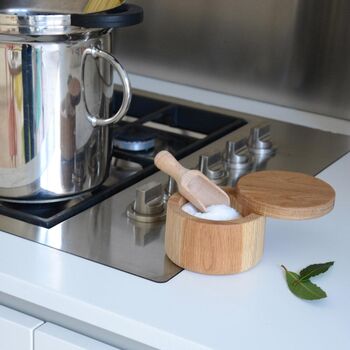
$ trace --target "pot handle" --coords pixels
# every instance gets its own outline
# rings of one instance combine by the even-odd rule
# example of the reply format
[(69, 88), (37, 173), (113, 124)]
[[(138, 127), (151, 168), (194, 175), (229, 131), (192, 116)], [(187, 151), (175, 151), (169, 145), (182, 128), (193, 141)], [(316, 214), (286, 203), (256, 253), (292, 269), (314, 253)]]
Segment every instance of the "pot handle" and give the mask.
[[(131, 102), (131, 97), (132, 97), (130, 81), (126, 72), (124, 68), (114, 56), (104, 51), (94, 47), (85, 49), (82, 58), (81, 78), (82, 84), (82, 95), (85, 108), (87, 112), (87, 118), (93, 126), (106, 126), (113, 123), (117, 122), (124, 117), (128, 110)], [(100, 58), (104, 59), (112, 65), (112, 66), (117, 72), (121, 80), (123, 89), (123, 99), (121, 105), (119, 109), (111, 118), (103, 119), (98, 116), (92, 115), (89, 110), (86, 99), (85, 88), (85, 79), (84, 75), (86, 60), (90, 54), (94, 58)]]

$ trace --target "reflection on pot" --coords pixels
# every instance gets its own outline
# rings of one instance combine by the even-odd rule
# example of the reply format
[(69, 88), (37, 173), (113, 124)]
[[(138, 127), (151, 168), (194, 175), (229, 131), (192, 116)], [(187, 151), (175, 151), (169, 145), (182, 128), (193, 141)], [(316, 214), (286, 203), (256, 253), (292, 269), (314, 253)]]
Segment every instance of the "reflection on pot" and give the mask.
[[(110, 42), (109, 34), (105, 33), (101, 37), (72, 42), (58, 42), (2, 43), (0, 34), (0, 77), (0, 91), (0, 136), (4, 141), (0, 153), (0, 197), (20, 198), (33, 197), (40, 194), (40, 198), (54, 198), (74, 195), (99, 186), (108, 175), (111, 150), (110, 134), (107, 127), (93, 127), (87, 117), (85, 106), (82, 102), (82, 55), (85, 50), (94, 46), (109, 48)], [(110, 117), (109, 111), (113, 92), (113, 70), (110, 64), (105, 60), (89, 55), (85, 61), (85, 96), (92, 114), (104, 118)]]

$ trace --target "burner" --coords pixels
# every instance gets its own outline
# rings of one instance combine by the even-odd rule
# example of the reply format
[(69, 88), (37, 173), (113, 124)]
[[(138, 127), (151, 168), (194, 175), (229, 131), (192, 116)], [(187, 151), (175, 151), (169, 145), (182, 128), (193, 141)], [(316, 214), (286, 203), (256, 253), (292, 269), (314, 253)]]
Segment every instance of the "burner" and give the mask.
[(153, 131), (141, 125), (132, 125), (127, 127), (119, 133), (117, 133), (112, 144), (119, 149), (126, 151), (131, 151), (136, 152), (143, 151), (147, 151), (155, 147), (156, 139), (156, 133)]

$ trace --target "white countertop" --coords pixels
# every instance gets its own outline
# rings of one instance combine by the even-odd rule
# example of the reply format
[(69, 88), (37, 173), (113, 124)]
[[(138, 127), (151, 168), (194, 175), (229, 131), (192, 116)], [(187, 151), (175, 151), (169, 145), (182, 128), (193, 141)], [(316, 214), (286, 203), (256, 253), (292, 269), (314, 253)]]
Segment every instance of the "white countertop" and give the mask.
[[(350, 211), (350, 187), (348, 182), (350, 170), (350, 153), (322, 173), (320, 177), (333, 185), (337, 192), (336, 206), (332, 212), (323, 218), (307, 221), (268, 220), (266, 232), (265, 251), (263, 259), (254, 269), (241, 274), (221, 277), (201, 275), (184, 271), (167, 283), (158, 284), (4, 233), (0, 233), (0, 291), (103, 328), (157, 348), (169, 350), (224, 349), (301, 349), (350, 349), (350, 281), (349, 277), (350, 259), (349, 249), (350, 243), (348, 219)], [(312, 263), (334, 260), (335, 264), (328, 272), (315, 280), (329, 295), (327, 299), (310, 302), (298, 299), (288, 291), (280, 264), (284, 264), (294, 272)]]
[[(268, 219), (266, 231), (265, 250), (262, 261), (253, 269), (242, 274), (227, 276), (207, 276), (184, 271), (165, 284), (158, 284), (4, 233), (0, 232), (0, 291), (32, 303), (83, 321), (159, 349), (169, 350), (236, 349), (244, 350), (257, 349), (293, 349), (344, 350), (350, 348), (350, 281), (349, 277), (350, 261), (350, 235), (348, 220), (350, 212), (350, 153), (321, 173), (319, 177), (329, 182), (337, 192), (335, 209), (323, 218), (306, 221), (288, 221)], [(329, 294), (327, 299), (311, 302), (300, 300), (289, 292), (280, 264), (284, 265), (294, 272), (312, 263), (326, 262), (334, 259), (335, 264), (327, 273), (313, 279)]]

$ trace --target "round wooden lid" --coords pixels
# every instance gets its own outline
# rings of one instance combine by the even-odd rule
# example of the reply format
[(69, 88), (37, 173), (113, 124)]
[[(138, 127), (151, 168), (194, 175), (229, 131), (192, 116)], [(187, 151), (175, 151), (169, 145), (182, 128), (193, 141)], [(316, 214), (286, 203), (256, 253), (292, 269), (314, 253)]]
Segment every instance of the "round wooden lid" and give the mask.
[(286, 219), (308, 219), (322, 216), (331, 211), (334, 205), (335, 197), (335, 191), (330, 185), (323, 181), (312, 176), (300, 173), (283, 171), (259, 171), (242, 177), (237, 184), (238, 199), (240, 203), (249, 212), (253, 212), (265, 216)]

